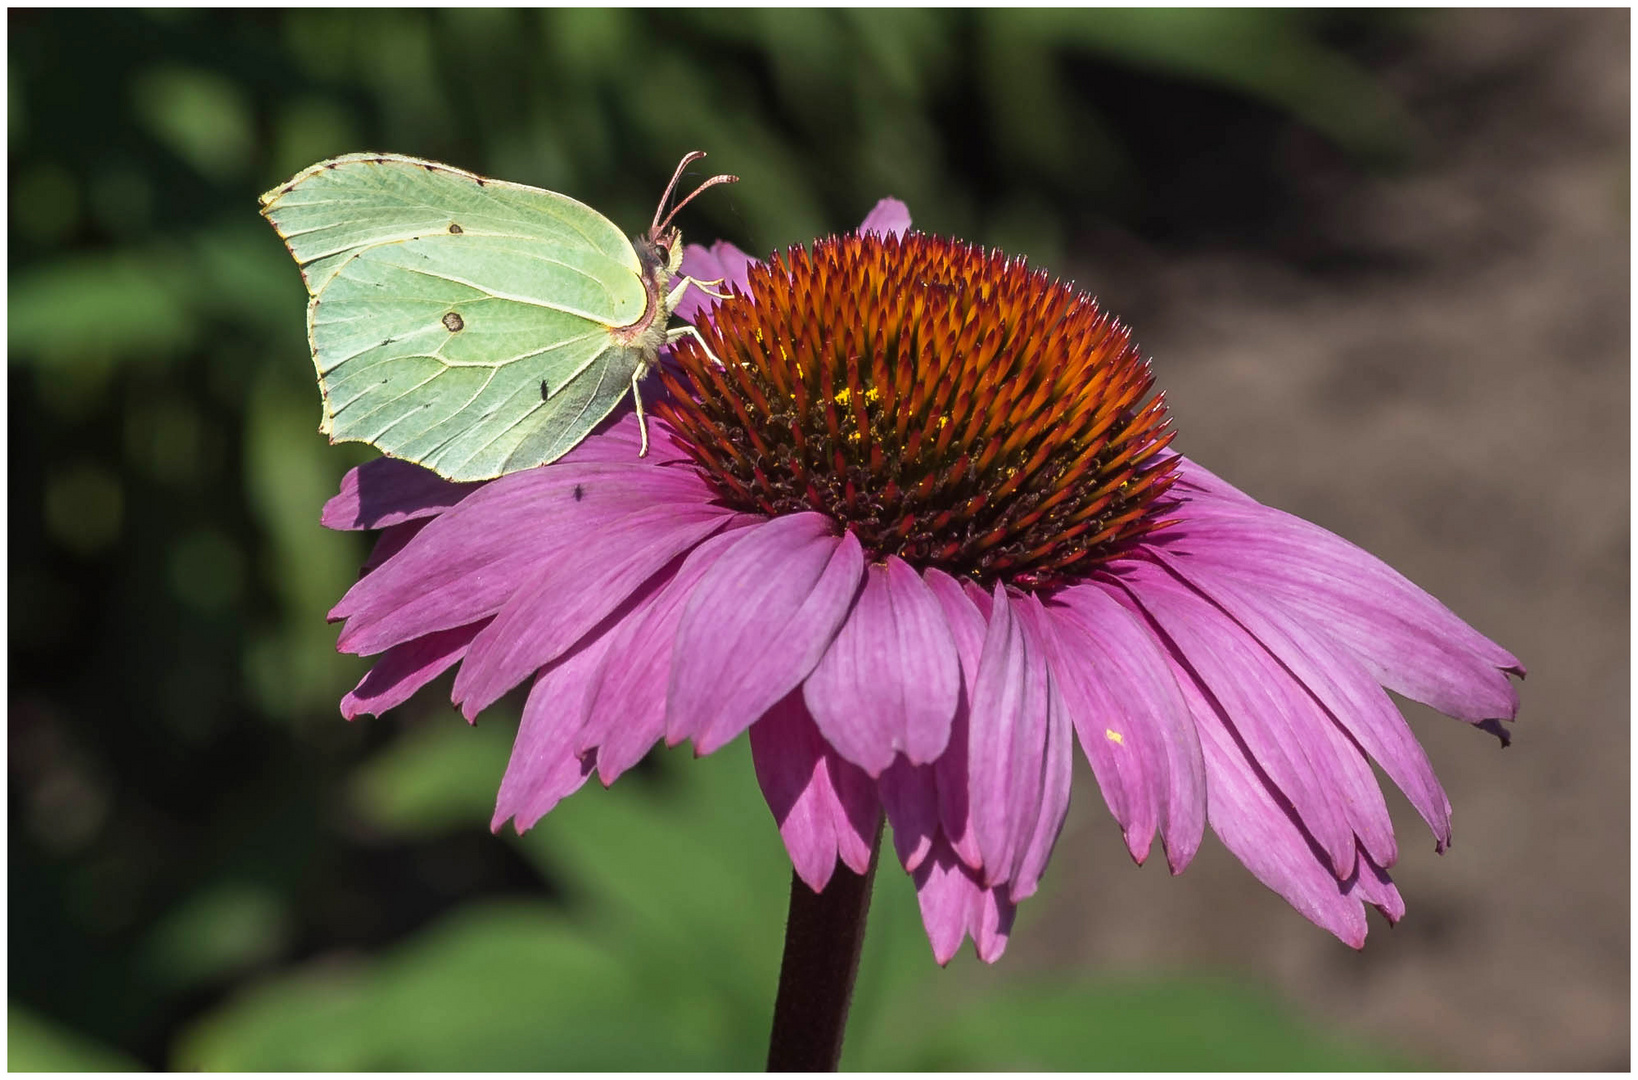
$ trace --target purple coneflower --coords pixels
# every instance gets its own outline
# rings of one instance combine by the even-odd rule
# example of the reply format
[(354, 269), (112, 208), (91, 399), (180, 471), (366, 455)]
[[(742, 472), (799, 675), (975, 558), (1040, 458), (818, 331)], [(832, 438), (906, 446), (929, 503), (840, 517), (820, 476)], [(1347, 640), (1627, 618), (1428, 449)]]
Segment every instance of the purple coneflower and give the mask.
[(1397, 921), (1405, 907), (1388, 875), (1397, 847), (1373, 761), (1402, 789), (1444, 848), (1451, 808), (1425, 754), (1383, 687), (1499, 734), (1516, 713), (1518, 661), (1382, 562), (1324, 529), (1259, 503), (1170, 449), (1163, 400), (1127, 331), (1081, 293), (998, 253), (910, 231), (904, 205), (885, 199), (857, 235), (822, 240), (761, 265), (726, 244), (688, 250), (691, 276), (728, 279), (733, 298), (707, 308), (697, 295), (684, 306), (725, 368), (688, 340), (677, 347), (646, 458), (629, 414), (553, 464), (477, 485), (453, 485), (405, 462), (381, 459), (351, 472), (323, 514), (330, 528), (384, 530), (366, 574), (335, 607), (342, 651), (382, 656), (341, 707), (346, 716), (382, 712), (458, 663), (452, 698), (469, 719), (526, 680), (533, 680), (492, 825), (527, 829), (595, 772), (608, 785), (662, 739), (708, 754), (748, 731), (757, 775), (800, 880), (821, 892), (841, 864), (860, 874), (870, 866), (884, 811), (899, 862), (913, 877), (934, 956), (945, 963), (969, 935), (986, 962), (1003, 952), (1016, 903), (1035, 893), (1065, 817), (1077, 741), (1137, 863), (1159, 837), (1174, 874), (1192, 859), (1207, 824), (1263, 883), (1352, 947), (1364, 944), (1366, 903)]

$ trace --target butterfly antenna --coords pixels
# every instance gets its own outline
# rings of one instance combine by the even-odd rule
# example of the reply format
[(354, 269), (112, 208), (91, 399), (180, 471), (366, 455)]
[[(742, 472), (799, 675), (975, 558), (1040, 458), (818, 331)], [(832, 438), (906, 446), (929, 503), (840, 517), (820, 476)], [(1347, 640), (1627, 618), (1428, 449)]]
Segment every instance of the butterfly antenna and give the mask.
[(661, 218), (672, 195), (686, 167), (695, 161), (707, 155), (702, 151), (692, 151), (683, 157), (676, 168), (670, 181), (657, 207), (653, 222), (650, 230), (656, 232), (661, 228)]
[(677, 213), (695, 198), (707, 189), (720, 184), (737, 182), (739, 177), (729, 174), (718, 174), (705, 181), (691, 193), (677, 204), (657, 227), (663, 231), (670, 223)]

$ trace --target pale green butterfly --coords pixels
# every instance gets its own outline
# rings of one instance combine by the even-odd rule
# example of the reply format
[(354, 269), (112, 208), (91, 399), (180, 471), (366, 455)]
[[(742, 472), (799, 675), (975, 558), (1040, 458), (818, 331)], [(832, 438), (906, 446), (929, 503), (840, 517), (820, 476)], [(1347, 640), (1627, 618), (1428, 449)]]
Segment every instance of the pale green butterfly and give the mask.
[(684, 168), (705, 154), (696, 151), (682, 158), (646, 235), (630, 240), (602, 214), (563, 194), (486, 178), (442, 164), (396, 155), (353, 154), (317, 163), (261, 197), (262, 209), (298, 263), (309, 293), (308, 333), (323, 400), (321, 431), (334, 442), (360, 441), (456, 481), (483, 480), (554, 461), (577, 444), (633, 390), (645, 455), (648, 439), (638, 382), (656, 362), (660, 347), (697, 332), (690, 326), (666, 329), (671, 313), (689, 284), (714, 285), (677, 277), (682, 258), (681, 232), (670, 224), (677, 211), (707, 188), (738, 178), (714, 175), (665, 214)]

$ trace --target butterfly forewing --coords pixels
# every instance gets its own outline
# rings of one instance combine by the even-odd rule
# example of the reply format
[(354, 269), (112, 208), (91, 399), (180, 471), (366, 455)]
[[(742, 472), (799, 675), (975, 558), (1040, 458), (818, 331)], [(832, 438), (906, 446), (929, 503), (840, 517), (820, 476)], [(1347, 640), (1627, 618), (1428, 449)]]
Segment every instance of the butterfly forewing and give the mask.
[(484, 178), (452, 167), (402, 156), (355, 154), (320, 163), (262, 196), (263, 210), (300, 264), (310, 292), (316, 294), (347, 255), (374, 244), (460, 229), (460, 234), (484, 233), (513, 236), (567, 250), (580, 249), (598, 253), (638, 275), (640, 266), (630, 240), (598, 212), (560, 193)]
[(405, 158), (357, 155), (314, 167), (263, 198), (265, 209), (300, 264), (310, 291), (309, 334), (325, 405), (321, 429), (335, 441), (363, 441), (455, 480), (485, 479), (551, 461), (570, 449), (619, 404), (644, 358), (612, 333), (641, 319), (650, 301), (632, 244), (596, 212), (567, 197)]

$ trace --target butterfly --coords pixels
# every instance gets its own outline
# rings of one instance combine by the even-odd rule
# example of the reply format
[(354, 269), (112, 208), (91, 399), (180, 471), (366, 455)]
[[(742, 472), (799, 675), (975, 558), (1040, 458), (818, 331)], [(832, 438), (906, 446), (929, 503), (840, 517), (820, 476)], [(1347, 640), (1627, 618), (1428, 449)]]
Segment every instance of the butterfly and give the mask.
[(646, 455), (648, 438), (639, 385), (664, 346), (698, 332), (691, 326), (666, 326), (686, 287), (720, 285), (681, 277), (682, 243), (672, 218), (701, 192), (738, 177), (714, 175), (665, 212), (685, 167), (705, 155), (697, 150), (681, 159), (646, 234), (629, 240), (613, 222), (584, 204), (557, 192), (482, 177), (448, 165), (390, 154), (351, 154), (317, 163), (260, 197), (262, 210), (298, 264), (310, 297), (307, 312), (308, 335), (324, 404), (320, 431), (334, 442), (361, 441), (455, 481), (483, 480), (550, 462), (572, 449), (632, 391)]

